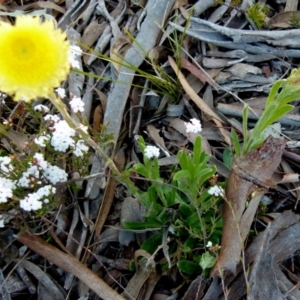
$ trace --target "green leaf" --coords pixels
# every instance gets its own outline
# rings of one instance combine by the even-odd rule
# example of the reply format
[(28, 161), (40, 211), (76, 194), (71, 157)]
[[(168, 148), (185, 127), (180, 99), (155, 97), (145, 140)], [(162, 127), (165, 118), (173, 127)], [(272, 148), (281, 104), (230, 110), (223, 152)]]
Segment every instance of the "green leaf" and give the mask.
[(142, 230), (155, 228), (160, 228), (164, 225), (161, 222), (150, 220), (142, 222), (133, 222), (125, 221), (124, 219), (123, 223), (126, 229), (133, 230)]
[(248, 113), (249, 107), (248, 105), (244, 105), (243, 112), (242, 110), (243, 122), (243, 131), (244, 145), (247, 144), (248, 136)]
[(193, 238), (189, 237), (186, 241), (183, 246), (183, 251), (186, 252), (191, 252), (195, 247), (196, 242), (195, 238)]
[(208, 250), (207, 252), (205, 252), (202, 256), (200, 261), (200, 265), (203, 270), (209, 269), (213, 267), (216, 261), (216, 257), (212, 255)]
[(193, 161), (195, 165), (198, 165), (201, 161), (201, 153), (203, 152), (202, 149), (202, 141), (200, 136), (197, 136), (194, 142), (193, 153)]
[(199, 188), (210, 178), (214, 175), (216, 171), (216, 167), (215, 166), (211, 166), (211, 167), (203, 169), (197, 174), (197, 179), (199, 179)]
[(294, 107), (295, 106), (289, 105), (285, 105), (277, 109), (274, 113), (275, 114), (270, 115), (270, 117), (268, 119), (268, 123), (264, 130), (270, 125), (275, 122), (282, 117), (291, 111)]
[(139, 163), (135, 164), (134, 168), (139, 175), (141, 175), (146, 178), (148, 177), (148, 170), (143, 164)]
[(233, 160), (233, 156), (231, 151), (227, 148), (223, 151), (223, 161), (226, 166), (230, 169), (231, 169)]
[(188, 274), (197, 274), (201, 273), (201, 268), (197, 263), (190, 261), (186, 260), (182, 260), (178, 262), (177, 265), (180, 271), (181, 271)]
[(241, 149), (238, 136), (235, 130), (233, 128), (231, 131), (231, 136), (233, 144), (234, 150), (236, 155), (239, 156), (241, 155)]
[(187, 170), (179, 170), (181, 171), (177, 171), (174, 176), (173, 179), (174, 180), (178, 181), (182, 179), (182, 178), (187, 180), (189, 182), (191, 179), (191, 175), (189, 171)]
[(275, 82), (271, 89), (268, 97), (267, 100), (265, 107), (267, 108), (270, 104), (273, 100), (274, 101), (277, 95), (278, 91), (284, 82), (283, 80), (279, 80)]
[(183, 218), (184, 219), (188, 218), (193, 212), (193, 209), (192, 211), (191, 206), (183, 203), (184, 204), (181, 204), (179, 208), (180, 208), (180, 212)]
[(141, 245), (140, 249), (144, 250), (152, 255), (156, 250), (162, 243), (162, 234), (156, 234), (154, 235), (153, 235), (149, 238)]
[(191, 172), (192, 174), (193, 169), (193, 165), (191, 156), (188, 155), (186, 151), (182, 150), (183, 151), (179, 151), (178, 156), (177, 155), (179, 163), (182, 170), (187, 170)]

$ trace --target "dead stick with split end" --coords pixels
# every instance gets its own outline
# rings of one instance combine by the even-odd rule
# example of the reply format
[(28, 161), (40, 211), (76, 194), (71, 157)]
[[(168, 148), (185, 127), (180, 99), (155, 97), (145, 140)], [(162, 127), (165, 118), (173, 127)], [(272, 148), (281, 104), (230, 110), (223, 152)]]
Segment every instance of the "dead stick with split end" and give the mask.
[(79, 260), (74, 257), (64, 253), (53, 246), (45, 242), (44, 240), (37, 236), (26, 233), (20, 233), (17, 237), (18, 241), (25, 245), (33, 251), (44, 257), (46, 259), (64, 270), (72, 274), (78, 278), (92, 290), (100, 297), (107, 300), (126, 300), (116, 292), (110, 287), (94, 273), (89, 269), (82, 264)]

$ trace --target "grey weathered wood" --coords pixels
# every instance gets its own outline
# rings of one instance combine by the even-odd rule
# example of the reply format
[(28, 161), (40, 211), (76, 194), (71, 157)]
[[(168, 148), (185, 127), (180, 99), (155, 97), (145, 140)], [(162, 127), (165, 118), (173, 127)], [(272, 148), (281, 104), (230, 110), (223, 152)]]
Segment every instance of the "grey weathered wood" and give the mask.
[[(138, 68), (143, 62), (146, 55), (155, 45), (164, 24), (172, 8), (174, 1), (166, 0), (153, 0), (148, 2), (146, 8), (147, 16), (142, 24), (141, 29), (137, 36), (135, 41), (132, 46), (127, 52), (125, 56), (124, 61)], [(121, 67), (120, 73), (116, 84), (108, 99), (106, 112), (104, 118), (104, 124), (108, 124), (108, 133), (114, 133), (114, 142), (116, 142), (118, 138), (123, 118), (123, 113), (128, 97), (135, 72), (134, 70), (126, 67)]]

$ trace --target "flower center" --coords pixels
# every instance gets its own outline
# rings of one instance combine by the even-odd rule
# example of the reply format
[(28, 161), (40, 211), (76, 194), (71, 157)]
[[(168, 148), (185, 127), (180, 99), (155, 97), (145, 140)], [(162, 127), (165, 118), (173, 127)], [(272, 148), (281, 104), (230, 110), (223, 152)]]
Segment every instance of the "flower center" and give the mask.
[(20, 63), (22, 61), (24, 61), (24, 62), (33, 57), (35, 57), (35, 46), (33, 42), (29, 40), (16, 40), (15, 43), (15, 45), (19, 45), (12, 50), (15, 51), (16, 58), (20, 59)]

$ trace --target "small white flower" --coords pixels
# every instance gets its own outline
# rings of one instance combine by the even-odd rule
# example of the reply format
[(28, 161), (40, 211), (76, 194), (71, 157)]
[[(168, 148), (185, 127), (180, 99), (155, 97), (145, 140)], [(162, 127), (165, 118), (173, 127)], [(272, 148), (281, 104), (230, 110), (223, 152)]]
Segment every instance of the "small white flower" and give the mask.
[(45, 143), (50, 140), (50, 135), (43, 135), (39, 137), (34, 139), (35, 144), (41, 147), (45, 147), (46, 145)]
[(34, 108), (35, 111), (39, 111), (43, 113), (47, 113), (49, 112), (49, 108), (47, 106), (40, 104), (38, 106), (37, 104)]
[(83, 152), (87, 152), (89, 150), (88, 145), (87, 147), (84, 141), (84, 140), (80, 140), (76, 143), (75, 148), (73, 151), (73, 154), (78, 157), (79, 157), (83, 156)]
[(36, 153), (34, 156), (35, 161), (36, 159), (36, 163), (40, 168), (44, 169), (48, 167), (49, 164), (46, 160), (45, 162), (44, 155), (41, 153)]
[(3, 93), (0, 92), (0, 98), (4, 99), (7, 98), (7, 94)]
[(42, 187), (37, 190), (36, 193), (40, 198), (47, 197), (51, 194), (54, 194), (56, 192), (56, 188), (50, 185), (46, 185)]
[(13, 190), (16, 188), (15, 183), (15, 182), (9, 179), (2, 177), (0, 177), (0, 187), (1, 185), (0, 194), (0, 203), (6, 203), (8, 200), (9, 197), (10, 199), (13, 195)]
[(0, 167), (1, 171), (5, 172), (6, 173), (11, 172), (9, 171), (13, 171), (13, 166), (11, 164), (11, 158), (8, 156), (3, 156), (5, 157), (0, 157)]
[(74, 56), (80, 56), (82, 55), (82, 51), (80, 47), (76, 45), (72, 45), (70, 48), (70, 54)]
[(26, 211), (37, 210), (42, 208), (42, 202), (40, 201), (41, 199), (37, 193), (31, 193), (22, 200), (20, 200), (20, 207), (24, 210)]
[(184, 123), (186, 127), (186, 132), (189, 133), (198, 133), (202, 131), (202, 127), (200, 121), (194, 118), (189, 121), (191, 122), (184, 122)]
[(222, 187), (215, 185), (216, 186), (210, 187), (210, 189), (208, 191), (209, 194), (212, 195), (213, 195), (217, 197), (219, 196), (224, 197), (224, 191)]
[(79, 123), (78, 127), (85, 132), (88, 133), (88, 126), (85, 126), (81, 123)]
[(56, 89), (55, 90), (56, 94), (57, 93), (60, 98), (62, 98), (66, 97), (66, 92), (64, 88), (58, 88)]
[(209, 248), (213, 246), (211, 245), (213, 245), (211, 241), (208, 241), (206, 247)]
[(76, 46), (71, 46), (70, 52), (69, 55), (69, 63), (71, 64), (72, 68), (79, 69), (80, 69), (80, 66), (79, 59), (82, 54), (82, 51), (80, 47)]
[(69, 60), (70, 65), (71, 63), (72, 68), (76, 69), (80, 69), (80, 66), (79, 61), (78, 61), (74, 58), (70, 57)]
[(59, 122), (61, 120), (59, 116), (57, 115), (46, 114), (48, 115), (44, 116), (44, 120), (47, 121), (49, 120), (54, 122), (55, 123)]
[(20, 101), (29, 102), (27, 98), (24, 96), (22, 96), (21, 99), (22, 100)]
[(76, 113), (80, 111), (81, 112), (85, 111), (84, 110), (84, 103), (81, 99), (81, 98), (74, 96), (70, 102), (71, 109), (72, 109), (74, 113)]
[(160, 153), (159, 147), (158, 149), (157, 147), (148, 145), (145, 149), (144, 154), (148, 159), (150, 159), (154, 157), (158, 157)]
[(46, 170), (45, 168), (43, 171), (43, 174), (45, 178), (53, 184), (55, 184), (59, 182), (62, 182), (67, 181), (68, 176), (66, 172), (62, 169), (56, 166), (49, 165)]
[(67, 150), (70, 146), (74, 147), (75, 143), (75, 141), (71, 138), (76, 135), (75, 134), (75, 130), (70, 127), (65, 120), (61, 120), (56, 123), (55, 123), (53, 127), (56, 130), (52, 133), (51, 144), (54, 148), (57, 151), (66, 152)]

